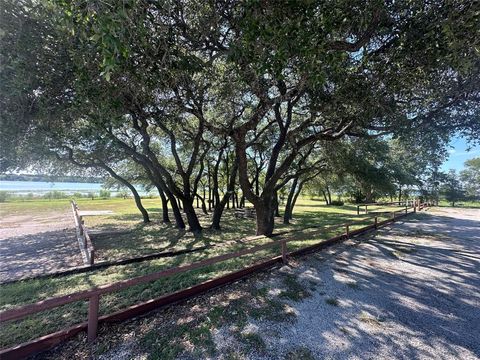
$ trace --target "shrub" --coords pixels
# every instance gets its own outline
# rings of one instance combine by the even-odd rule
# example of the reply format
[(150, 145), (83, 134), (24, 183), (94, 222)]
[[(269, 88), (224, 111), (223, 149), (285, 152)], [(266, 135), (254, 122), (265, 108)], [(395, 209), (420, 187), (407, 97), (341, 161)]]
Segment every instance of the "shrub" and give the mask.
[(66, 196), (63, 192), (55, 190), (53, 191), (48, 192), (43, 195), (43, 198), (48, 199), (59, 199), (66, 198)]
[(335, 206), (343, 206), (344, 204), (344, 202), (340, 200), (333, 200), (335, 201), (331, 201), (330, 205)]
[(6, 200), (7, 200), (9, 196), (8, 192), (4, 191), (0, 191), (0, 202), (6, 202)]
[(155, 195), (151, 192), (149, 192), (140, 196), (142, 197), (140, 198), (145, 199), (151, 199), (155, 197)]
[(103, 199), (105, 199), (110, 198), (111, 194), (110, 191), (102, 189), (101, 189), (99, 193), (99, 197)]
[(115, 195), (116, 198), (121, 198), (125, 199), (128, 198), (129, 194), (127, 191), (121, 190), (123, 191), (118, 191)]

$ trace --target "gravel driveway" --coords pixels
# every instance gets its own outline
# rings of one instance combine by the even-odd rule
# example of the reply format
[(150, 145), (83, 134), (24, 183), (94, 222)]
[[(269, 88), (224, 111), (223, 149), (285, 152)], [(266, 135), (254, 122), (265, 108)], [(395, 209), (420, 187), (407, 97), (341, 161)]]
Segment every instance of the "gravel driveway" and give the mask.
[[(256, 324), (258, 334), (271, 334), (264, 337), (271, 349), (286, 349), (298, 346), (308, 348), (316, 359), (478, 359), (480, 355), (480, 210), (464, 210), (442, 209), (424, 215), (419, 222), (409, 220), (384, 229), (367, 241), (351, 241), (336, 249), (329, 255), (321, 254), (305, 258), (296, 268), (288, 269), (300, 278), (317, 281), (319, 285), (311, 297), (299, 303), (291, 303), (297, 313), (297, 321), (291, 326), (272, 326), (266, 323)], [(278, 352), (272, 358), (282, 358)]]
[(291, 259), (289, 265), (259, 274), (246, 280), (211, 292), (182, 304), (154, 312), (144, 317), (120, 324), (102, 327), (95, 347), (85, 346), (85, 334), (40, 357), (63, 359), (77, 358), (114, 359), (299, 359), (480, 359), (480, 210), (439, 209), (406, 218), (380, 230), (298, 259)]

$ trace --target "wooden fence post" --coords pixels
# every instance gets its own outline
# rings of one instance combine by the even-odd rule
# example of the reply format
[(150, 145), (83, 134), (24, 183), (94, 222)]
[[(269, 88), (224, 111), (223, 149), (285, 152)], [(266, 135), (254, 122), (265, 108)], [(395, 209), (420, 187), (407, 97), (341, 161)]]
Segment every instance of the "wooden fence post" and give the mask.
[(281, 244), (282, 260), (284, 264), (287, 264), (287, 247), (286, 240), (283, 240)]
[(346, 224), (346, 238), (348, 239), (350, 235), (349, 228), (349, 224)]
[(79, 231), (80, 235), (83, 235), (83, 231), (84, 221), (82, 217), (80, 216), (78, 216), (79, 222)]
[(392, 212), (392, 221), (395, 221), (395, 212)]
[(93, 249), (89, 249), (90, 256), (89, 257), (89, 261), (90, 265), (94, 265), (94, 254), (95, 250)]
[(367, 214), (368, 213), (367, 209), (368, 205), (366, 203), (365, 208), (365, 214)]
[(378, 218), (376, 215), (374, 220), (375, 228), (376, 229), (378, 229)]
[(89, 298), (88, 324), (88, 340), (89, 342), (93, 342), (96, 338), (97, 334), (98, 320), (99, 300), (99, 295), (94, 295)]
[(360, 210), (359, 209), (360, 205), (357, 205), (357, 215), (361, 214), (360, 213)]

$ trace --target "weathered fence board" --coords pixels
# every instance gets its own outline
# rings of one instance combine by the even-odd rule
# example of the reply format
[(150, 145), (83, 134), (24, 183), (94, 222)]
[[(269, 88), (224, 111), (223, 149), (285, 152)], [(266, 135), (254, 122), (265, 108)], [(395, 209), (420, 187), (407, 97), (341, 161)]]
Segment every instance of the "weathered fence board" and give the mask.
[(92, 242), (82, 217), (79, 212), (78, 206), (74, 200), (71, 201), (72, 210), (76, 228), (77, 238), (84, 263), (88, 265), (93, 265), (94, 263), (95, 250)]

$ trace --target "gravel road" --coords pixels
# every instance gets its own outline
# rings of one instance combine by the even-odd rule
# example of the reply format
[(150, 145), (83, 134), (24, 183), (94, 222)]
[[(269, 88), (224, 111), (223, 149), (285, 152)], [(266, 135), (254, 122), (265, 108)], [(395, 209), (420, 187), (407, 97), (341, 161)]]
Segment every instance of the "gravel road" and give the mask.
[(314, 358), (327, 359), (478, 359), (480, 355), (480, 210), (439, 209), (431, 211), (417, 221), (408, 220), (383, 229), (366, 241), (350, 241), (330, 250), (330, 254), (323, 253), (305, 258), (297, 267), (282, 270), (296, 274), (299, 278), (318, 282), (317, 290), (313, 292), (313, 296), (299, 303), (291, 303), (297, 314), (297, 321), (289, 326), (264, 323), (255, 324), (257, 334), (263, 334), (271, 353), (265, 357), (252, 355), (252, 358), (282, 358), (282, 353), (299, 346), (309, 349)]

